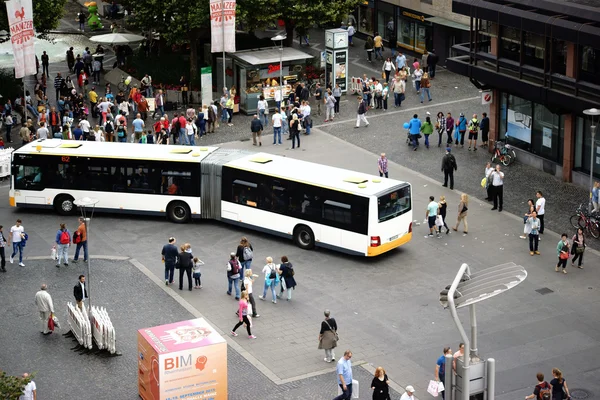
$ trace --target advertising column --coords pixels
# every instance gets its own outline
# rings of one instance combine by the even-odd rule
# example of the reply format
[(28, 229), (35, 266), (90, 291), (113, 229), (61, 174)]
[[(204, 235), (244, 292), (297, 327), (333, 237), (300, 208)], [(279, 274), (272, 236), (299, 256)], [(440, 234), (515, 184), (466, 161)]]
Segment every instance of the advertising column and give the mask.
[(225, 340), (202, 318), (138, 330), (138, 389), (140, 397), (144, 400), (171, 400), (180, 399), (227, 400), (228, 396), (227, 379), (227, 345)]
[(343, 93), (346, 93), (348, 80), (348, 32), (344, 29), (331, 29), (326, 31), (325, 35), (326, 45), (326, 85), (330, 83), (334, 87), (338, 83)]

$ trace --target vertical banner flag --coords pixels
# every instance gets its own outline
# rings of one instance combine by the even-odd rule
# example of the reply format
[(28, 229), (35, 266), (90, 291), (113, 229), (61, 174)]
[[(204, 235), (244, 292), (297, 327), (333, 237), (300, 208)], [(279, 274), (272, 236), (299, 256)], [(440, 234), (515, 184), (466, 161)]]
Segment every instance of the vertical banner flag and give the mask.
[(7, 12), (15, 64), (15, 78), (21, 78), (25, 76), (37, 74), (34, 44), (34, 40), (35, 36), (33, 24), (33, 19), (32, 0), (11, 0), (6, 2)]
[(234, 53), (236, 50), (235, 44), (236, 0), (210, 0), (211, 37), (211, 52), (229, 52)]

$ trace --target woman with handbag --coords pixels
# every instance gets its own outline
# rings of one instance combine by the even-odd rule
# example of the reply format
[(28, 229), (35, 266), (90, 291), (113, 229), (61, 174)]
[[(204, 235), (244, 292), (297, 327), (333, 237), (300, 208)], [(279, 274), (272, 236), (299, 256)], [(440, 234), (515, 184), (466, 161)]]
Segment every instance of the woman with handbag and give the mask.
[[(523, 218), (524, 222), (524, 230), (523, 235), (520, 236), (521, 239), (527, 239), (531, 231), (531, 227), (528, 223), (528, 221), (531, 215), (535, 210), (535, 204), (533, 200), (534, 199), (529, 199), (528, 202), (528, 209)], [(489, 188), (489, 183), (488, 185), (488, 190)]]
[(279, 273), (281, 280), (281, 285), (280, 294), (276, 297), (281, 298), (284, 290), (287, 290), (287, 301), (290, 301), (292, 297), (292, 290), (295, 290), (296, 282), (294, 278), (295, 273), (293, 267), (292, 263), (290, 263), (287, 256), (281, 256), (281, 263), (278, 267)]
[(464, 229), (463, 233), (468, 235), (467, 213), (468, 215), (468, 195), (464, 193), (461, 196), (461, 200), (458, 206), (458, 212), (457, 221), (456, 225), (452, 229), (456, 232), (461, 221), (462, 221), (464, 225)]
[(557, 368), (553, 368), (552, 373), (554, 378), (549, 382), (552, 387), (552, 400), (565, 400), (570, 398), (570, 395), (568, 387), (564, 378), (561, 371)]
[(583, 269), (582, 263), (583, 261), (583, 256), (586, 246), (584, 233), (582, 228), (578, 228), (577, 233), (573, 236), (572, 241), (572, 253), (574, 256), (572, 259), (572, 266), (575, 267), (575, 262), (578, 258), (578, 268)]
[(540, 220), (537, 218), (537, 214), (535, 210), (533, 210), (527, 220), (526, 225), (528, 231), (530, 255), (533, 256), (536, 254), (538, 255), (541, 253), (538, 251), (539, 239), (539, 231), (541, 224)]
[(371, 388), (373, 391), (372, 400), (390, 400), (389, 387), (389, 380), (387, 375), (383, 367), (377, 367), (375, 371), (374, 377), (371, 384)]
[(555, 271), (558, 272), (560, 271), (560, 266), (562, 266), (562, 270), (563, 274), (567, 274), (566, 268), (568, 257), (569, 259), (570, 247), (566, 233), (563, 233), (560, 240), (557, 245), (557, 250), (558, 262), (555, 268)]
[(445, 221), (446, 217), (447, 209), (447, 203), (444, 195), (441, 195), (440, 198), (438, 210), (438, 213), (441, 218), (442, 225), (438, 226), (438, 230), (441, 231), (442, 226), (446, 228), (446, 235), (447, 233), (448, 235), (450, 230)]
[(335, 357), (334, 348), (337, 347), (337, 342), (339, 339), (337, 332), (337, 324), (334, 318), (330, 317), (330, 311), (325, 309), (324, 314), (325, 318), (323, 322), (322, 320), (319, 336), (319, 342), (318, 349), (322, 349), (325, 350), (325, 356), (324, 361), (329, 363), (335, 361)]

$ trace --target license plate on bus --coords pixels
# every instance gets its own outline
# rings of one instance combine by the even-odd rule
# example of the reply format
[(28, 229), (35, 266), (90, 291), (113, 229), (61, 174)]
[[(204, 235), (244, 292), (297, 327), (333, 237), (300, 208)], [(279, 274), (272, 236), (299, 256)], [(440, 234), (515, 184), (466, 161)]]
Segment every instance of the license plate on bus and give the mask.
[(399, 235), (396, 235), (389, 238), (389, 240), (390, 242), (395, 240), (398, 239)]

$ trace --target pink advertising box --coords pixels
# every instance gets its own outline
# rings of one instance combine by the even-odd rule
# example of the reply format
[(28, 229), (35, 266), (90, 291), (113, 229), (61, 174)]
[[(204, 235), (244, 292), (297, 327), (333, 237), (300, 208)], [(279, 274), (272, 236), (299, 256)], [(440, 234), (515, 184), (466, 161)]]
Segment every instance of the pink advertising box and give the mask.
[(138, 387), (141, 398), (145, 400), (227, 400), (227, 342), (202, 318), (149, 328), (138, 330)]

